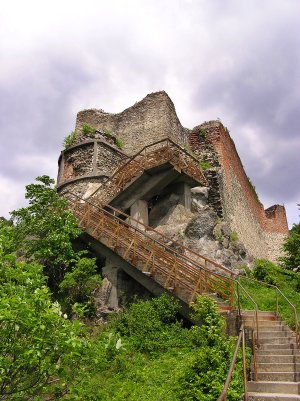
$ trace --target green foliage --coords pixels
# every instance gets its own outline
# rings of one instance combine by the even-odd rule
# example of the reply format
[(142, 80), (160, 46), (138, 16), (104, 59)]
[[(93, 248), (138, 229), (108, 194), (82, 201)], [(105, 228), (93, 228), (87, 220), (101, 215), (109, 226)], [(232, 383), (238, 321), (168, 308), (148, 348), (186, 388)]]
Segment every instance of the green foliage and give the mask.
[(64, 149), (66, 149), (73, 145), (74, 142), (76, 138), (76, 134), (75, 131), (72, 131), (71, 133), (64, 138), (63, 143)]
[(204, 139), (206, 139), (206, 131), (205, 130), (200, 128), (199, 131), (200, 138), (201, 137)]
[(59, 304), (51, 301), (49, 290), (45, 284), (45, 278), (42, 273), (42, 267), (35, 263), (18, 262), (14, 254), (6, 252), (5, 241), (11, 242), (10, 234), (3, 227), (0, 231), (0, 289), (1, 293), (0, 302), (0, 399), (13, 401), (38, 400), (40, 395), (46, 392), (49, 397), (52, 393), (51, 383), (54, 379), (56, 389), (63, 391), (71, 369), (75, 368), (87, 344), (84, 337), (80, 337), (81, 327), (77, 322), (71, 323), (62, 314)]
[(284, 266), (288, 269), (292, 269), (300, 266), (300, 224), (294, 224), (291, 230), (290, 229), (290, 234), (285, 240), (283, 245), (283, 249), (286, 255), (285, 256), (281, 258), (281, 260)]
[[(225, 322), (219, 313), (217, 307), (216, 302), (207, 296), (197, 297), (196, 301), (192, 306), (194, 310), (193, 319), (200, 322), (200, 327), (193, 327), (192, 331), (195, 342), (199, 348), (197, 354), (189, 364), (187, 364), (186, 369), (178, 381), (178, 386), (179, 400), (189, 401), (189, 400), (212, 401), (216, 400), (222, 391), (227, 375), (232, 355), (232, 341), (227, 339), (224, 334)], [(227, 399), (239, 401), (242, 390), (241, 382), (238, 378), (241, 373), (241, 364), (239, 360)]]
[(82, 316), (92, 311), (93, 307), (92, 296), (92, 291), (101, 284), (101, 276), (96, 271), (97, 268), (95, 259), (81, 258), (76, 262), (71, 271), (66, 273), (62, 281), (59, 286), (60, 287), (60, 291), (65, 297), (70, 308), (76, 303), (73, 313), (77, 311), (80, 316)]
[(86, 124), (83, 124), (82, 129), (82, 133), (87, 136), (94, 136), (96, 132), (96, 129), (92, 127), (88, 124), (84, 123)]
[(237, 242), (238, 240), (238, 234), (234, 231), (230, 233), (230, 241), (233, 242)]
[[(215, 303), (206, 297), (197, 301), (195, 305), (195, 316), (201, 320), (203, 329), (199, 327), (191, 329), (186, 329), (176, 320), (177, 302), (166, 296), (146, 301), (139, 301), (131, 306), (129, 310), (110, 322), (106, 327), (99, 332), (90, 348), (91, 360), (95, 360), (96, 369), (88, 371), (84, 368), (84, 373), (69, 390), (66, 400), (107, 401), (120, 401), (125, 399), (129, 401), (143, 401), (216, 400), (223, 387), (232, 355), (232, 341), (227, 339), (223, 333), (224, 322), (218, 313)], [(241, 383), (242, 374), (240, 361), (235, 371), (232, 384), (229, 391), (228, 401), (239, 400), (242, 392)], [(214, 326), (210, 332), (210, 325)], [(161, 341), (165, 341), (163, 348)]]
[(202, 160), (201, 160), (199, 164), (199, 165), (202, 170), (206, 170), (212, 167), (212, 166), (209, 162)]
[(257, 200), (258, 201), (260, 201), (259, 198), (258, 194), (256, 190), (256, 188), (249, 177), (247, 177), (248, 179), (248, 181), (255, 197)]
[(52, 288), (57, 288), (69, 266), (81, 257), (82, 253), (76, 253), (73, 249), (71, 241), (77, 237), (81, 232), (74, 216), (67, 206), (67, 201), (59, 196), (53, 187), (54, 181), (47, 176), (41, 176), (36, 179), (38, 183), (32, 184), (26, 186), (26, 199), (29, 199), (29, 207), (19, 209), (11, 213), (15, 225), (15, 240), (19, 249), (23, 252), (25, 257), (29, 260), (33, 258), (45, 266), (45, 272), (49, 277)]
[(113, 140), (115, 144), (119, 149), (123, 149), (123, 148), (125, 144), (123, 139), (115, 136), (112, 132), (111, 130), (105, 130), (104, 133), (104, 135), (108, 138)]
[[(260, 259), (255, 262), (254, 272), (248, 274), (250, 278), (255, 278), (260, 280), (262, 282), (251, 282), (245, 277), (240, 276), (239, 279), (244, 288), (250, 293), (252, 297), (257, 303), (260, 310), (265, 310), (276, 311), (276, 292), (274, 288), (266, 286), (265, 284), (269, 284), (276, 285), (297, 309), (295, 310), (300, 311), (299, 284), (299, 274), (281, 267), (269, 261)], [(295, 323), (294, 318), (293, 310), (283, 296), (279, 295), (278, 299), (279, 303), (279, 311), (282, 318), (293, 327)], [(254, 308), (253, 304), (245, 295), (241, 290), (241, 307), (244, 309), (252, 309)], [(298, 318), (300, 318), (299, 312), (298, 313)]]
[(115, 143), (118, 148), (123, 149), (124, 145), (125, 145), (124, 140), (118, 137), (115, 138)]
[(273, 272), (275, 268), (276, 270), (276, 265), (273, 263), (267, 260), (263, 259), (258, 259), (254, 261), (253, 277), (257, 280), (262, 281), (268, 284), (272, 285), (276, 285), (276, 281), (274, 277), (272, 275), (272, 270)]
[(121, 316), (115, 326), (115, 330), (122, 336), (130, 338), (130, 342), (133, 348), (139, 351), (146, 352), (162, 352), (170, 346), (170, 343), (177, 343), (181, 341), (180, 336), (177, 337), (181, 325), (176, 322), (176, 315), (179, 305), (173, 298), (164, 295), (149, 301), (140, 301), (134, 304), (126, 311)]
[(104, 131), (104, 135), (108, 138), (114, 138), (114, 135), (113, 135), (111, 130), (107, 129), (105, 130)]

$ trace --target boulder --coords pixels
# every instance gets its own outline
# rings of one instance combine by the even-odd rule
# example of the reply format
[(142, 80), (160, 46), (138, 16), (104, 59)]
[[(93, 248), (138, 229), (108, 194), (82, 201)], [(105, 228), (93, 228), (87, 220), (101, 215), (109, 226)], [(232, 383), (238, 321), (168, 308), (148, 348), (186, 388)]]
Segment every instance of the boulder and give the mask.
[(185, 230), (185, 234), (188, 238), (192, 238), (199, 239), (205, 236), (209, 238), (214, 238), (213, 234), (213, 230), (216, 224), (218, 217), (216, 213), (212, 209), (208, 208), (203, 210), (190, 221)]

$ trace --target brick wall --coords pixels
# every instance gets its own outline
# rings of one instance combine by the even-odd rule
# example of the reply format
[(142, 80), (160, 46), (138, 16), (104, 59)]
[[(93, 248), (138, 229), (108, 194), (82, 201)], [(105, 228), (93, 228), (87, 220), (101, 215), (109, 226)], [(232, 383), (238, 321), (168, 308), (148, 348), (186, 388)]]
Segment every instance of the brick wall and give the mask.
[(224, 218), (230, 225), (232, 230), (237, 232), (241, 241), (243, 242), (247, 249), (254, 257), (276, 259), (280, 253), (280, 247), (283, 239), (288, 233), (288, 228), (284, 206), (275, 205), (265, 211), (254, 190), (247, 177), (233, 141), (228, 132), (221, 123), (217, 121), (212, 122), (201, 125), (202, 129), (206, 131), (206, 140), (214, 149), (218, 156), (220, 165), (221, 173), (219, 176), (223, 182), (220, 186), (221, 190), (220, 196), (222, 200), (223, 214)]

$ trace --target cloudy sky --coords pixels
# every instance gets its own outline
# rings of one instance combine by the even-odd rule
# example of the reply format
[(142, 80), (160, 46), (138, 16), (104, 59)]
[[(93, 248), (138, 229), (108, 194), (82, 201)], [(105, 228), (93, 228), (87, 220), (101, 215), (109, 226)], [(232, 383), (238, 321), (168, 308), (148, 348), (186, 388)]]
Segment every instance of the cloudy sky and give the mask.
[(57, 177), (57, 159), (61, 150), (63, 139), (74, 127), (77, 111), (88, 108), (101, 108), (109, 112), (119, 112), (145, 97), (147, 93), (165, 89), (172, 99), (182, 124), (190, 128), (204, 121), (220, 118), (230, 131), (248, 175), (254, 184), (265, 207), (278, 203), (286, 206), (290, 226), (299, 221), (297, 205), (300, 201), (300, 134), (300, 0), (80, 0), (25, 0), (0, 0), (0, 130), (1, 134), (0, 177), (0, 215), (8, 216), (10, 210), (24, 205), (24, 186), (34, 181), (35, 176), (44, 174)]

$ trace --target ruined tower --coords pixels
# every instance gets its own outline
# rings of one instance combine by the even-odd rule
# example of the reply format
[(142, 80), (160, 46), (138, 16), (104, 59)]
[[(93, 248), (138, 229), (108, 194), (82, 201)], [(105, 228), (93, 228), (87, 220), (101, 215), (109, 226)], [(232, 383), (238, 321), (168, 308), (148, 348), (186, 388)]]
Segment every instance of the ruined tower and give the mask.
[[(244, 247), (247, 254), (255, 258), (264, 258), (276, 260), (280, 253), (281, 244), (288, 231), (284, 206), (275, 205), (265, 210), (248, 179), (229, 133), (220, 121), (205, 122), (192, 129), (183, 128), (177, 116), (173, 103), (164, 91), (147, 95), (144, 99), (120, 113), (112, 114), (100, 110), (92, 109), (79, 112), (77, 116), (75, 131), (66, 148), (59, 157), (58, 189), (61, 194), (70, 192), (85, 200), (90, 199), (97, 199), (103, 204), (109, 204), (136, 218), (139, 222), (152, 226), (158, 226), (173, 206), (180, 205), (186, 210), (191, 212), (190, 219), (194, 221), (209, 210), (215, 216), (212, 230), (221, 243), (224, 232), (216, 233), (216, 225), (225, 225)], [(222, 263), (222, 255), (218, 260)], [(215, 254), (208, 256), (215, 258)]]

